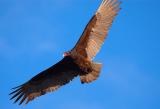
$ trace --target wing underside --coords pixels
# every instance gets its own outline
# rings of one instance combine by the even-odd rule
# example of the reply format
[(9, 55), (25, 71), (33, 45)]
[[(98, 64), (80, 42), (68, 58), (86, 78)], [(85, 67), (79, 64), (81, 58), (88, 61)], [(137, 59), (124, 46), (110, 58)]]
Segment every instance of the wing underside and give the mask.
[[(18, 103), (21, 104), (25, 101), (26, 101), (26, 104), (31, 101), (37, 97), (38, 97), (45, 94), (56, 90), (62, 86), (68, 83), (73, 80), (74, 77), (78, 76), (78, 74), (76, 70), (76, 66), (67, 60), (63, 59), (65, 60), (63, 60), (57, 64), (46, 70), (31, 79), (31, 80), (20, 86), (15, 88), (13, 88), (13, 92), (9, 94), (12, 95), (13, 95), (11, 99), (17, 98), (15, 100), (15, 104), (17, 101), (21, 101)], [(71, 67), (73, 67), (73, 71), (72, 69)]]
[(82, 56), (91, 60), (94, 58), (99, 51), (108, 33), (109, 29), (111, 26), (113, 21), (120, 9), (119, 4), (122, 3), (117, 0), (103, 0), (103, 1), (98, 9), (96, 13), (92, 18), (86, 27), (82, 35), (75, 46), (72, 50), (73, 53), (76, 53)]

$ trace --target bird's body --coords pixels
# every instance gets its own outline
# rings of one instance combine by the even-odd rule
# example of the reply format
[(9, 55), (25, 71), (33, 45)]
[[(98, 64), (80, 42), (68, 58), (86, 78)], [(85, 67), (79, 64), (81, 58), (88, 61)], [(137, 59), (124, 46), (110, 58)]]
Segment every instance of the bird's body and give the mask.
[(81, 83), (89, 83), (97, 79), (99, 75), (101, 70), (102, 64), (100, 63), (93, 62), (93, 59), (99, 51), (108, 33), (108, 31), (115, 17), (120, 9), (119, 6), (120, 2), (116, 0), (103, 0), (100, 6), (95, 14), (91, 19), (87, 25), (82, 35), (76, 44), (74, 48), (69, 51), (64, 53), (64, 58), (56, 64), (45, 70), (41, 72), (37, 75), (25, 83), (17, 87), (13, 88), (15, 90), (10, 95), (14, 94), (11, 99), (17, 97), (15, 101), (16, 102), (20, 100), (20, 104), (22, 104), (26, 99), (26, 104), (37, 97), (45, 94), (48, 92), (54, 91), (60, 87), (68, 83), (76, 77), (79, 76), (81, 81)]
[(70, 71), (75, 73), (75, 76), (86, 74), (92, 71), (93, 71), (93, 69), (91, 65), (91, 62), (87, 60), (77, 57), (73, 56), (75, 57), (71, 56), (67, 56), (65, 57), (61, 60), (61, 61), (54, 65), (42, 72), (37, 75), (30, 80), (31, 81), (38, 81), (44, 78), (47, 78), (47, 76), (52, 78), (52, 74), (54, 76), (62, 75), (62, 73), (66, 74), (67, 75), (66, 71), (67, 72)]

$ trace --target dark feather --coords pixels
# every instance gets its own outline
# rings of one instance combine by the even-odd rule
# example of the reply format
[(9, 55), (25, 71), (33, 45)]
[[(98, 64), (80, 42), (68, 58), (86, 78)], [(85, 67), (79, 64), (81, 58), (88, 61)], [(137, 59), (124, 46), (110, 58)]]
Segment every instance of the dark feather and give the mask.
[(10, 93), (9, 95), (11, 95), (15, 93), (21, 89), (21, 88), (18, 89)]
[(10, 99), (12, 99), (16, 97), (18, 98), (14, 101), (16, 102), (20, 100), (22, 97), (22, 99), (19, 104), (22, 104), (27, 98), (26, 104), (37, 97), (45, 94), (49, 92), (54, 91), (60, 87), (70, 82), (74, 77), (78, 76), (78, 72), (80, 71), (79, 67), (75, 64), (73, 59), (70, 57), (66, 57), (59, 62), (53, 66), (46, 70), (40, 73), (34, 77), (26, 83), (20, 87), (16, 90), (9, 94), (14, 94), (12, 98)]
[(21, 93), (17, 98), (14, 103), (16, 103), (24, 94), (25, 93)]
[(21, 91), (23, 90), (20, 90), (14, 95), (13, 96), (10, 100), (11, 100), (16, 97), (23, 92)]

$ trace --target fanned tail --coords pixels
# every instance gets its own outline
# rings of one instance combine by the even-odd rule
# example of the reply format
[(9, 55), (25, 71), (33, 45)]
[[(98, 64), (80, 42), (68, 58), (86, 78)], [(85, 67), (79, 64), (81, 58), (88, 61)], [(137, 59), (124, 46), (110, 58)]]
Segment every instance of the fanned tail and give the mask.
[(97, 63), (93, 62), (92, 65), (93, 71), (84, 75), (81, 75), (80, 78), (82, 84), (87, 83), (93, 82), (93, 81), (97, 80), (97, 79), (99, 76), (101, 70), (102, 64), (101, 63)]

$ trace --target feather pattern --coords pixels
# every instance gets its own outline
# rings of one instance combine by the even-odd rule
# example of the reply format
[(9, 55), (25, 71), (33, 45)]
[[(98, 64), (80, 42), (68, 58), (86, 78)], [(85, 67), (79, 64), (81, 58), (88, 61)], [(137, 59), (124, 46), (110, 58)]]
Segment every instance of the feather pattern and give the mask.
[(13, 89), (16, 91), (11, 92), (10, 95), (13, 95), (11, 99), (12, 99), (16, 98), (15, 103), (20, 100), (20, 103), (18, 104), (22, 104), (26, 99), (26, 104), (37, 97), (56, 90), (62, 86), (70, 82), (74, 77), (78, 76), (78, 73), (75, 73), (79, 71), (79, 69), (77, 65), (73, 63), (72, 59), (70, 57), (66, 57), (63, 59), (58, 63), (46, 70), (37, 75), (27, 82), (19, 87)]
[(96, 55), (99, 51), (108, 33), (109, 29), (110, 28), (115, 17), (120, 9), (119, 6), (121, 2), (120, 2), (117, 0), (103, 0), (100, 6), (97, 11), (88, 24), (85, 29), (81, 37), (73, 49), (72, 50), (72, 54), (77, 53), (81, 55), (90, 60), (92, 60)]

